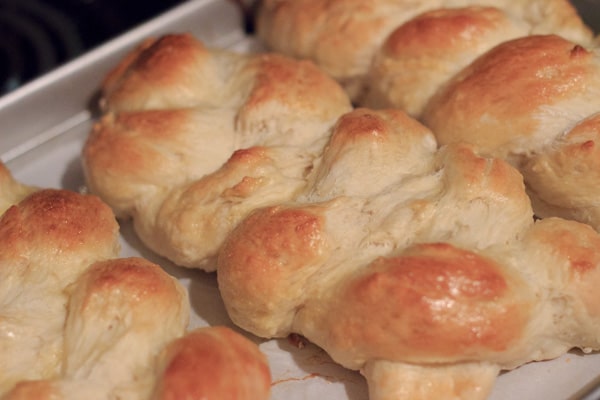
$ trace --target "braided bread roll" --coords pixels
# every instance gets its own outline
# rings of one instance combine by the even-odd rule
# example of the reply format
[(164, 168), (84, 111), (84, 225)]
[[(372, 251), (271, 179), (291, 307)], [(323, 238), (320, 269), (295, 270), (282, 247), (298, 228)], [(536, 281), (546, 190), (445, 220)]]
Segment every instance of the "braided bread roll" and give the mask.
[(536, 212), (541, 217), (558, 216), (584, 222), (600, 230), (600, 209), (596, 200), (600, 194), (597, 184), (600, 180), (597, 164), (599, 153), (595, 144), (598, 140), (600, 103), (597, 94), (600, 90), (600, 56), (595, 48), (588, 49), (555, 35), (534, 35), (502, 43), (479, 58), (463, 70), (432, 98), (424, 111), (423, 120), (435, 133), (440, 144), (467, 141), (478, 146), (482, 154), (504, 158), (519, 169), (523, 175)]
[[(374, 103), (365, 103), (364, 97), (372, 83), (368, 81), (367, 76), (376, 55), (383, 46), (387, 47), (384, 57), (395, 64), (396, 40), (388, 38), (392, 32), (406, 23), (413, 26), (405, 29), (430, 30), (423, 22), (408, 22), (423, 13), (438, 10), (447, 10), (471, 6), (494, 7), (502, 10), (508, 20), (497, 26), (496, 37), (505, 35), (505, 40), (520, 34), (538, 34), (555, 33), (581, 43), (588, 43), (592, 37), (592, 32), (583, 22), (568, 0), (505, 1), (477, 0), (429, 0), (425, 1), (405, 0), (262, 0), (256, 23), (257, 33), (268, 48), (274, 51), (299, 58), (313, 60), (316, 64), (342, 84), (355, 103), (371, 107)], [(419, 45), (427, 52), (436, 52), (441, 48), (445, 52), (463, 52), (481, 51), (483, 45), (498, 39), (493, 37), (483, 38), (480, 31), (474, 34), (473, 30), (488, 30), (499, 21), (496, 17), (485, 22), (485, 17), (471, 28), (462, 32), (462, 36), (452, 37), (464, 26), (465, 20), (426, 35)], [(402, 73), (385, 71), (389, 67), (382, 58), (379, 62), (377, 75), (389, 75), (390, 80)], [(410, 41), (407, 49), (398, 51), (397, 58), (413, 57), (423, 53), (410, 51)], [(416, 34), (407, 32), (398, 34), (405, 40), (414, 41)], [(432, 64), (429, 74), (435, 76), (436, 68)], [(458, 47), (451, 43), (455, 40), (464, 44)], [(381, 87), (373, 89), (377, 92), (387, 83), (380, 83)], [(421, 80), (426, 84), (427, 76), (421, 76)], [(446, 71), (437, 69), (438, 73), (444, 75)], [(417, 70), (409, 74), (419, 75)], [(386, 39), (393, 41), (384, 45)], [(379, 93), (369, 95), (379, 97)]]
[(532, 209), (519, 172), (501, 159), (479, 157), (471, 145), (451, 144), (438, 150), (431, 131), (400, 111), (358, 109), (341, 117), (306, 190), (294, 201), (256, 210), (239, 225), (226, 240), (218, 260), (218, 282), (228, 313), (236, 324), (262, 337), (280, 337), (297, 332), (324, 349), (342, 366), (361, 371), (367, 380), (371, 400), (406, 398), (485, 399), (499, 372), (532, 361), (557, 357), (575, 346), (587, 351), (600, 348), (600, 302), (594, 287), (600, 283), (600, 235), (585, 224), (554, 218), (534, 222)]
[(289, 199), (306, 184), (306, 177), (327, 139), (328, 129), (341, 114), (351, 109), (350, 101), (339, 85), (316, 68), (312, 63), (296, 61), (272, 54), (245, 55), (207, 48), (190, 34), (166, 36), (143, 44), (109, 74), (103, 86), (103, 102), (106, 113), (95, 126), (84, 147), (82, 155), (88, 188), (109, 204), (120, 218), (131, 217), (137, 234), (149, 248), (182, 266), (214, 271), (216, 254), (225, 236), (251, 209)]
[[(0, 281), (0, 311), (3, 323), (0, 339), (0, 393), (5, 392), (19, 380), (45, 378), (60, 372), (66, 306), (68, 298), (64, 291), (91, 263), (115, 257), (119, 248), (117, 237), (118, 227), (109, 208), (94, 197), (83, 197), (73, 193), (49, 190), (35, 192), (17, 206), (10, 207), (3, 215), (0, 221), (0, 261), (2, 277)], [(7, 188), (3, 185), (3, 194)]]
[(266, 359), (254, 343), (226, 327), (200, 328), (188, 333), (189, 301), (186, 289), (159, 266), (141, 258), (117, 258), (120, 249), (117, 222), (110, 208), (94, 196), (56, 189), (32, 189), (15, 181), (3, 164), (0, 185), (1, 203), (7, 203), (22, 196), (23, 191), (35, 191), (8, 209), (0, 219), (0, 394), (2, 400), (84, 399), (88, 400), (200, 398), (211, 399), (268, 399), (270, 392), (270, 375)]

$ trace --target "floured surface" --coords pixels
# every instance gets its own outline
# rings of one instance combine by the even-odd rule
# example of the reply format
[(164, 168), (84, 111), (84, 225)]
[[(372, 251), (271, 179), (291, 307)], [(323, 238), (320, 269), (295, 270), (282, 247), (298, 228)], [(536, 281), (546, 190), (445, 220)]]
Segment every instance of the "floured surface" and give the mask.
[[(337, 365), (321, 350), (312, 345), (299, 346), (297, 339), (265, 340), (251, 337), (268, 357), (271, 366), (273, 381), (273, 400), (315, 399), (324, 398), (336, 400), (366, 400), (368, 396), (365, 380), (358, 372), (348, 371)], [(600, 355), (587, 355), (583, 357), (578, 353), (570, 353), (556, 360), (526, 365), (513, 372), (504, 373), (498, 380), (490, 400), (513, 399), (566, 399), (600, 373)], [(79, 156), (84, 140), (91, 127), (91, 120), (84, 117), (81, 122), (55, 135), (53, 139), (35, 146), (30, 150), (8, 161), (7, 165), (17, 179), (26, 184), (75, 190), (83, 190), (84, 182)], [(140, 255), (160, 264), (170, 273), (180, 279), (189, 290), (193, 313), (191, 328), (212, 325), (234, 326), (227, 315), (218, 291), (215, 275), (196, 270), (177, 268), (167, 261), (154, 255), (143, 246), (133, 233), (129, 223), (122, 224), (122, 256)], [(230, 46), (233, 50), (246, 51), (253, 48), (254, 42), (242, 40), (234, 43)], [(5, 154), (12, 149), (0, 140), (0, 154)], [(35, 112), (42, 114), (44, 110), (30, 110), (26, 119), (35, 118)], [(96, 87), (99, 82), (89, 82), (90, 86)], [(80, 109), (84, 110), (86, 105), (82, 104)]]

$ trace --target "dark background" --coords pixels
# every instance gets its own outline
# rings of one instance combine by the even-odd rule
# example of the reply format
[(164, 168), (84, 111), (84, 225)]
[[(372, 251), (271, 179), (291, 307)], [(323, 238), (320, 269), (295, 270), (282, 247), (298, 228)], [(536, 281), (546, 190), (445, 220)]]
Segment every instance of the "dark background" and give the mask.
[(16, 88), (30, 80), (46, 72), (153, 17), (184, 1), (185, 0), (148, 0), (140, 2), (128, 0), (0, 0), (0, 95)]
[(578, 9), (579, 13), (587, 24), (595, 30), (596, 34), (600, 33), (600, 0), (571, 0), (572, 4)]

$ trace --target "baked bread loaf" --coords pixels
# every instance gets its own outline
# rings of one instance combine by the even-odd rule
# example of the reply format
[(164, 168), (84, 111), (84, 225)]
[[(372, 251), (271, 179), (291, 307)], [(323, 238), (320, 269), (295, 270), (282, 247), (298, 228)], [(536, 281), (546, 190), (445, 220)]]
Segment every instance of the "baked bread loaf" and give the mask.
[(326, 350), (335, 361), (350, 369), (360, 370), (368, 381), (370, 400), (406, 398), (411, 399), (485, 399), (499, 372), (532, 361), (557, 357), (575, 346), (587, 351), (600, 348), (600, 298), (596, 288), (600, 281), (600, 235), (587, 225), (554, 217), (535, 222), (520, 173), (503, 160), (477, 156), (472, 145), (450, 144), (438, 150), (431, 131), (398, 110), (377, 111), (358, 109), (341, 117), (306, 190), (293, 201), (255, 210), (229, 234), (218, 259), (218, 283), (228, 312), (236, 324), (262, 337), (282, 337), (296, 332)]
[(600, 208), (598, 204), (600, 175), (597, 161), (600, 155), (597, 144), (600, 132), (599, 119), (600, 102), (597, 95), (600, 90), (600, 56), (596, 48), (588, 49), (555, 35), (533, 35), (502, 43), (480, 57), (459, 73), (431, 99), (423, 114), (423, 120), (435, 133), (440, 144), (467, 141), (477, 145), (483, 155), (505, 158), (522, 172), (536, 211), (540, 217), (557, 216), (578, 220), (600, 230)]
[(328, 130), (338, 117), (351, 109), (350, 101), (340, 86), (310, 62), (293, 60), (274, 54), (246, 55), (208, 48), (189, 34), (173, 34), (145, 42), (121, 62), (107, 77), (102, 87), (104, 115), (95, 126), (84, 147), (82, 157), (88, 188), (112, 207), (119, 218), (132, 217), (137, 234), (148, 247), (181, 266), (214, 271), (216, 255), (224, 238), (251, 209), (291, 199), (306, 183), (306, 176), (327, 140)]
[[(417, 16), (428, 11), (474, 6), (495, 7), (502, 10), (512, 22), (504, 23), (496, 27), (506, 30), (507, 38), (523, 30), (531, 34), (555, 33), (577, 42), (587, 43), (592, 37), (592, 32), (583, 22), (568, 0), (501, 0), (430, 0), (424, 1), (412, 0), (262, 0), (256, 20), (257, 34), (270, 50), (299, 58), (312, 60), (326, 72), (342, 83), (355, 103), (366, 106), (362, 101), (369, 87), (366, 78), (374, 58), (384, 42), (393, 31)], [(460, 48), (444, 46), (461, 27), (447, 25), (440, 30), (451, 29), (446, 34), (429, 32), (421, 45), (426, 53), (443, 47), (444, 51), (464, 53), (481, 50), (480, 46), (495, 40), (492, 36), (473, 39), (468, 37), (487, 24), (495, 25), (496, 17), (491, 20), (477, 22), (472, 31), (462, 30), (463, 37), (454, 37), (458, 41), (466, 40)], [(394, 61), (394, 44), (388, 44), (385, 52)], [(417, 29), (429, 30), (422, 19)], [(409, 39), (413, 41), (417, 33), (408, 33)], [(408, 50), (408, 56), (413, 57), (419, 53)], [(407, 29), (416, 28), (412, 21)], [(521, 26), (515, 31), (514, 22)], [(465, 24), (465, 19), (457, 24)], [(433, 76), (435, 70), (429, 70)], [(404, 56), (400, 51), (399, 57)]]
[[(270, 375), (266, 360), (255, 344), (229, 328), (221, 327), (199, 328), (188, 333), (189, 303), (187, 290), (159, 266), (141, 258), (119, 258), (119, 226), (110, 208), (97, 197), (58, 189), (38, 189), (18, 203), (9, 207), (0, 220), (0, 398), (15, 400), (71, 399), (75, 400), (204, 398), (209, 399), (268, 399), (270, 391)], [(0, 191), (2, 205), (20, 197), (27, 186), (17, 183), (3, 165)]]

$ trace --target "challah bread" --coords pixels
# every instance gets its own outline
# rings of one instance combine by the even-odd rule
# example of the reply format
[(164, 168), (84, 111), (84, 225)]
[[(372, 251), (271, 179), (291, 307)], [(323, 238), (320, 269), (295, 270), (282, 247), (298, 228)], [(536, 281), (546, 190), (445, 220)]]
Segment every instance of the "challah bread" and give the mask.
[[(97, 197), (58, 189), (36, 189), (34, 193), (8, 208), (0, 219), (0, 315), (2, 322), (0, 338), (0, 396), (3, 400), (84, 399), (169, 399), (179, 395), (219, 399), (268, 399), (270, 391), (270, 376), (266, 359), (254, 343), (226, 327), (201, 328), (187, 333), (190, 309), (187, 290), (159, 266), (141, 258), (119, 258), (119, 228), (112, 210)], [(15, 181), (3, 164), (0, 185), (1, 201), (7, 203), (19, 197), (26, 186)], [(195, 378), (199, 373), (211, 378), (205, 381)], [(234, 389), (222, 382), (233, 382)], [(189, 355), (204, 356), (198, 359)]]
[(600, 217), (596, 200), (600, 193), (596, 189), (599, 176), (596, 167), (597, 113), (600, 108), (600, 58), (596, 49), (588, 49), (555, 35), (533, 35), (502, 43), (477, 59), (458, 74), (431, 99), (423, 114), (423, 120), (435, 133), (440, 144), (465, 141), (475, 144), (483, 154), (506, 159), (523, 173), (526, 184), (533, 199), (536, 213), (543, 217), (552, 215), (579, 220), (600, 229)]
[[(476, 0), (432, 0), (424, 1), (402, 0), (335, 0), (262, 0), (256, 20), (257, 34), (270, 50), (299, 58), (312, 60), (345, 87), (354, 102), (361, 104), (367, 86), (366, 77), (374, 57), (390, 33), (398, 27), (425, 12), (436, 10), (476, 6), (497, 7), (510, 15), (509, 19), (517, 19), (527, 26), (527, 32), (533, 34), (555, 33), (580, 43), (588, 43), (593, 37), (591, 30), (586, 26), (568, 0), (504, 1)], [(429, 42), (423, 46), (435, 48), (438, 44)], [(447, 36), (443, 42), (451, 40)], [(512, 32), (507, 32), (508, 38)]]
[[(49, 375), (47, 384), (33, 382), (34, 387), (40, 398), (81, 399), (137, 398), (141, 399), (148, 398), (149, 370), (158, 352), (171, 341), (184, 334), (188, 322), (189, 308), (186, 290), (156, 265), (139, 258), (126, 259), (113, 259), (95, 263), (85, 270), (72, 285), (65, 289), (70, 291), (66, 318), (57, 333), (65, 339), (58, 360), (62, 360), (58, 374)], [(9, 394), (6, 398), (25, 398), (18, 392), (27, 391), (28, 382), (21, 382), (14, 394)]]
[[(503, 160), (479, 157), (470, 145), (452, 144), (437, 150), (430, 131), (398, 110), (377, 111), (358, 109), (342, 117), (311, 179), (311, 186), (294, 201), (255, 210), (233, 230), (225, 242), (218, 260), (218, 282), (228, 313), (236, 324), (262, 337), (280, 337), (295, 332), (320, 346), (345, 367), (361, 371), (367, 379), (371, 400), (406, 398), (485, 399), (500, 370), (514, 368), (524, 363), (556, 357), (576, 346), (587, 351), (600, 348), (598, 297), (591, 288), (600, 283), (600, 236), (586, 224), (554, 218), (534, 222), (533, 213), (519, 172)], [(364, 181), (365, 193), (353, 179), (338, 179), (338, 162), (349, 176), (367, 177), (385, 174), (375, 183)], [(415, 154), (396, 175), (396, 166), (404, 164), (403, 154)], [(346, 153), (355, 163), (344, 160)]]
[(351, 109), (350, 101), (340, 86), (309, 62), (292, 60), (275, 54), (246, 55), (208, 49), (190, 34), (166, 35), (146, 43), (123, 61), (106, 79), (103, 89), (105, 114), (95, 126), (84, 147), (82, 157), (88, 188), (110, 205), (119, 218), (132, 217), (136, 231), (147, 246), (181, 266), (214, 270), (214, 259), (225, 235), (252, 209), (291, 198), (305, 183), (305, 177), (326, 141), (329, 128), (341, 114)]

